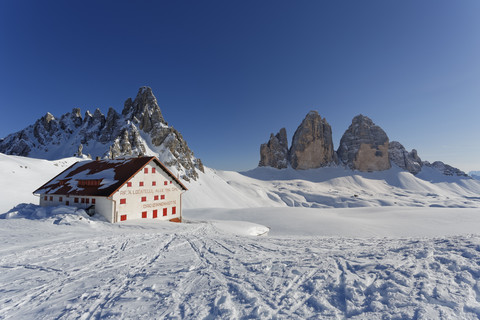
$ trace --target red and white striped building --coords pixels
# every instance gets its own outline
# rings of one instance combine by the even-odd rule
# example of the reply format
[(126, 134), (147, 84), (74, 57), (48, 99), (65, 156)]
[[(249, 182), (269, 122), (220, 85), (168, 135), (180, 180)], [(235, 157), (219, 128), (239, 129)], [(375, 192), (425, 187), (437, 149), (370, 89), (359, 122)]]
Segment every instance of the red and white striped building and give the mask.
[(155, 219), (182, 222), (182, 208), (181, 195), (188, 189), (155, 157), (132, 158), (109, 160), (82, 161), (74, 164), (35, 191), (34, 194), (40, 195), (40, 206), (53, 206), (62, 205), (73, 206), (84, 209), (88, 212), (101, 214), (110, 222), (117, 222), (138, 219)]

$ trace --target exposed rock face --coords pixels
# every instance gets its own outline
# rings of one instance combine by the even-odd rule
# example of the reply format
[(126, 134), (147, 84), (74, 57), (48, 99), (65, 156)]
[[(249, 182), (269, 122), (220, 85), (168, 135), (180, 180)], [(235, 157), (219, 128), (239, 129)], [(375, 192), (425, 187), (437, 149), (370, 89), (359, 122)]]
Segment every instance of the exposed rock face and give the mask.
[(182, 178), (188, 181), (190, 177), (195, 180), (199, 177), (195, 169), (203, 172), (203, 165), (200, 160), (196, 162), (192, 152), (183, 138), (180, 132), (168, 125), (164, 119), (155, 97), (149, 87), (142, 87), (139, 90), (135, 100), (127, 99), (124, 105), (122, 115), (134, 123), (138, 124), (139, 129), (148, 134), (151, 138), (152, 145), (161, 149), (168, 150), (173, 157), (161, 159), (164, 164), (170, 167), (175, 167), (179, 170), (185, 169), (186, 173)]
[(396, 141), (389, 142), (389, 153), (390, 161), (394, 163), (401, 168), (410, 172), (415, 175), (421, 171), (423, 165), (422, 161), (418, 155), (416, 150), (414, 149), (410, 152), (407, 151), (402, 144)]
[(203, 171), (203, 165), (200, 160), (195, 158), (181, 134), (167, 123), (164, 119), (155, 97), (149, 87), (141, 87), (134, 101), (130, 98), (126, 100), (122, 114), (117, 113), (113, 108), (109, 109), (106, 118), (98, 108), (92, 115), (88, 110), (83, 118), (79, 108), (75, 108), (69, 113), (64, 114), (57, 120), (50, 112), (38, 120), (32, 125), (19, 132), (10, 135), (0, 141), (0, 152), (13, 155), (28, 156), (51, 159), (57, 159), (74, 155), (89, 154), (111, 158), (124, 156), (155, 155), (176, 174), (185, 180), (197, 180), (199, 171)]
[(380, 171), (388, 169), (391, 167), (388, 154), (389, 142), (388, 136), (379, 126), (375, 125), (371, 119), (362, 115), (357, 115), (352, 121), (352, 123), (345, 132), (341, 139), (339, 148), (337, 152), (340, 162), (352, 169), (363, 171)]
[(287, 129), (283, 128), (275, 135), (271, 134), (270, 138), (268, 143), (262, 144), (260, 148), (260, 159), (259, 166), (267, 166), (279, 169), (287, 168), (288, 164), (288, 144), (286, 130)]
[(317, 111), (310, 111), (297, 129), (293, 137), (291, 147), (289, 153), (289, 161), (293, 169), (309, 169), (323, 167), (336, 162), (336, 156), (334, 150), (332, 136), (332, 131), (330, 126), (326, 120), (321, 118)]
[(424, 166), (429, 167), (435, 168), (443, 174), (449, 176), (457, 176), (468, 177), (468, 175), (464, 172), (457, 168), (451, 166), (440, 161), (436, 161), (432, 163), (428, 162), (429, 161), (424, 161), (423, 164)]

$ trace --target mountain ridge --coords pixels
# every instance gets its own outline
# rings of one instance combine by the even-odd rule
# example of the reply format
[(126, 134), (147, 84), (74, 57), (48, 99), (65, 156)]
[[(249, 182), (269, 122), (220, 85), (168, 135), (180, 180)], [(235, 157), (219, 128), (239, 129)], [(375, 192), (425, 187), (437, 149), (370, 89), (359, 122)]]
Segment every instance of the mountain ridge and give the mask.
[[(285, 149), (288, 145), (286, 129), (282, 128), (275, 137), (272, 133), (268, 142), (261, 145), (259, 167), (270, 167), (278, 169), (283, 169), (289, 167), (300, 170), (313, 169), (327, 166), (338, 165), (355, 170), (366, 172), (389, 170), (393, 164), (404, 170), (416, 175), (425, 167), (433, 168), (445, 175), (452, 176), (469, 177), (466, 173), (440, 161), (422, 161), (415, 148), (408, 152), (399, 141), (390, 141), (385, 131), (368, 117), (361, 114), (354, 117), (351, 124), (343, 134), (338, 149), (334, 150), (331, 128), (326, 119), (321, 117), (317, 111), (310, 111), (297, 129), (292, 139), (292, 144), (286, 153)], [(302, 160), (299, 165), (298, 157)]]
[(134, 100), (128, 98), (121, 113), (110, 107), (106, 116), (97, 108), (93, 114), (87, 110), (83, 117), (80, 108), (75, 108), (57, 118), (48, 112), (33, 124), (0, 140), (0, 152), (6, 154), (42, 158), (52, 160), (73, 156), (112, 158), (127, 156), (155, 155), (176, 174), (186, 181), (198, 179), (198, 171), (203, 171), (203, 165), (200, 159), (195, 158), (193, 152), (188, 146), (180, 132), (166, 122), (155, 97), (150, 87), (144, 86), (139, 89)]

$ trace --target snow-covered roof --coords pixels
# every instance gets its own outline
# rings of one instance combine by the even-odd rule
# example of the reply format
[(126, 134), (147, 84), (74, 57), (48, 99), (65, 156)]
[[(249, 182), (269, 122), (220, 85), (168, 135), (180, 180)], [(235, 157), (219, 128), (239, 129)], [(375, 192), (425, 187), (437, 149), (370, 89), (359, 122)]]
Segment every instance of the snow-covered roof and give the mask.
[(170, 176), (174, 181), (178, 183), (183, 190), (188, 190), (175, 175), (168, 170), (156, 157), (142, 157), (108, 160), (83, 161), (75, 163), (48, 182), (33, 192), (35, 194), (48, 194), (102, 196), (110, 196), (114, 193), (133, 176), (141, 170), (149, 163), (153, 161), (162, 168), (162, 170)]

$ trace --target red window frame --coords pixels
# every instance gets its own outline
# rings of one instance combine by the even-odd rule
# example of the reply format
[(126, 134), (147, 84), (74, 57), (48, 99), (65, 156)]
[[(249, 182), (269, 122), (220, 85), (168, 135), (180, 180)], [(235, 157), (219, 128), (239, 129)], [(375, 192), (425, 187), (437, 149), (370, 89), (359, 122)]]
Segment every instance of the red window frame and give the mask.
[(163, 216), (167, 216), (167, 208), (163, 208)]
[(158, 212), (157, 210), (153, 210), (153, 217), (154, 219), (157, 218)]
[(156, 173), (156, 168), (152, 168), (152, 173)]
[(172, 184), (172, 181), (170, 181), (170, 184)]
[(168, 181), (164, 181), (164, 185), (168, 185)]
[(141, 197), (141, 202), (146, 202), (147, 201), (147, 197), (146, 196), (142, 196), (144, 197)]
[(139, 184), (140, 187), (143, 187), (144, 186), (144, 182), (142, 181), (140, 181)]
[(78, 203), (79, 202), (79, 198), (77, 197), (74, 198), (74, 203)]
[(156, 186), (156, 181), (152, 181), (152, 186)]
[(59, 202), (63, 202), (63, 198), (60, 196), (59, 198)]
[(126, 204), (126, 198), (122, 198), (121, 200), (120, 198), (120, 204)]
[(142, 214), (142, 218), (145, 218), (143, 219), (147, 218), (147, 211), (143, 211)]
[(91, 203), (94, 204), (96, 203), (96, 199), (94, 198), (92, 198)]
[(50, 196), (50, 201), (53, 201), (53, 196)]
[(126, 221), (127, 219), (127, 215), (125, 214), (123, 215), (121, 215), (120, 218), (121, 221)]
[(48, 196), (44, 196), (44, 200), (47, 201), (48, 201)]
[(148, 174), (148, 168), (144, 168), (144, 173), (147, 174)]
[(127, 182), (127, 187), (132, 187), (132, 182)]
[(81, 203), (84, 204), (85, 202), (85, 198), (81, 198)]
[(87, 203), (85, 204), (89, 204), (90, 200), (89, 198), (86, 198), (85, 202)]
[(161, 195), (161, 200), (164, 200), (165, 199), (165, 195)]
[(175, 215), (176, 213), (176, 207), (172, 207), (172, 215)]
[(159, 200), (159, 196), (157, 195), (155, 195), (154, 198), (154, 200)]
[(66, 206), (69, 206), (69, 201), (66, 201)]

